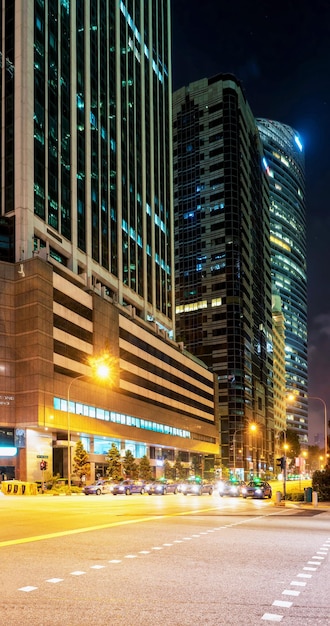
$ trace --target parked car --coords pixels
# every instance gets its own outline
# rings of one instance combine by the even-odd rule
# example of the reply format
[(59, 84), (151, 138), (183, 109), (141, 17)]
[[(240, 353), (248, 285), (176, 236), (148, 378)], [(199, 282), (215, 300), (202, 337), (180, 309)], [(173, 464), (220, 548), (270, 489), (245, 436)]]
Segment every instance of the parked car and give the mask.
[(212, 495), (214, 487), (212, 483), (206, 482), (199, 479), (194, 478), (190, 478), (180, 484), (179, 491), (185, 495), (191, 494), (200, 496), (204, 493), (209, 493), (207, 494)]
[(239, 497), (242, 493), (242, 488), (247, 485), (244, 481), (234, 480), (222, 481), (218, 485), (218, 491), (220, 496), (228, 496)]
[(165, 479), (159, 479), (148, 485), (147, 490), (148, 495), (164, 495), (170, 493), (176, 494), (178, 491), (178, 484), (169, 480)]
[(113, 495), (117, 495), (121, 494), (132, 495), (133, 493), (137, 493), (144, 494), (146, 490), (146, 484), (142, 481), (137, 481), (125, 479), (119, 483), (113, 486), (112, 491)]
[(91, 494), (98, 495), (110, 493), (111, 493), (114, 484), (112, 480), (102, 479), (100, 479), (95, 482), (89, 485), (84, 486), (83, 491), (84, 495), (93, 495)]
[(270, 499), (272, 496), (272, 490), (271, 486), (268, 482), (260, 481), (252, 481), (245, 485), (242, 489), (242, 494), (243, 498), (251, 497), (254, 498), (259, 498), (261, 499), (267, 497)]

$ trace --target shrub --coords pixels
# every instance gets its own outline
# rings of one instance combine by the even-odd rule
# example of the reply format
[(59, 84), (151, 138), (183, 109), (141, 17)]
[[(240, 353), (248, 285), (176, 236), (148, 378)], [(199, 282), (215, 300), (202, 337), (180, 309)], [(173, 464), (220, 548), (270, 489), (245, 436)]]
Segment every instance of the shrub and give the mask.
[(322, 502), (330, 501), (330, 469), (327, 469), (323, 471), (315, 471), (313, 475), (312, 481), (312, 485), (313, 491), (317, 491), (318, 495), (318, 500)]

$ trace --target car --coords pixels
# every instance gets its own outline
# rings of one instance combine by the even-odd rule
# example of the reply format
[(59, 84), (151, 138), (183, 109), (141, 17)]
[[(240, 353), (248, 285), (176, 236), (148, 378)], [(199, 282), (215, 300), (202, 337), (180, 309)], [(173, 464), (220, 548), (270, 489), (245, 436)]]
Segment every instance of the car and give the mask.
[(170, 481), (166, 479), (162, 479), (152, 482), (154, 483), (149, 484), (146, 490), (149, 495), (164, 495), (170, 493), (177, 494), (178, 490), (178, 484)]
[(271, 498), (272, 496), (272, 490), (271, 486), (268, 482), (262, 481), (251, 481), (242, 488), (242, 494), (243, 498), (251, 497), (254, 498), (258, 498), (262, 499), (266, 497)]
[(100, 479), (97, 480), (97, 481), (89, 485), (85, 485), (83, 489), (83, 493), (86, 495), (99, 495), (104, 494), (111, 493), (114, 484), (112, 480)]
[(126, 479), (119, 483), (114, 485), (112, 489), (112, 494), (117, 495), (121, 494), (132, 495), (133, 493), (137, 493), (144, 494), (146, 490), (146, 486), (145, 482), (136, 480), (137, 481)]
[(221, 497), (226, 495), (228, 496), (239, 497), (242, 493), (242, 488), (247, 484), (243, 481), (239, 480), (229, 480), (227, 481), (218, 483), (218, 490), (219, 494)]
[(207, 482), (197, 479), (188, 479), (180, 484), (179, 491), (185, 495), (191, 494), (200, 496), (204, 493), (209, 493), (207, 494), (212, 495), (214, 487), (211, 483)]

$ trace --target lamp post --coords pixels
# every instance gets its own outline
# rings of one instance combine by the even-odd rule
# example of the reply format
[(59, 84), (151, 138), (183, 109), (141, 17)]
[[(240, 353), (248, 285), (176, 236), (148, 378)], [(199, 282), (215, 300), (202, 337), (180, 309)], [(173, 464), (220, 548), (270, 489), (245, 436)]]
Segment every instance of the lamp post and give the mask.
[[(252, 465), (253, 475), (254, 473), (254, 456), (253, 451), (254, 453), (254, 447), (255, 439), (254, 434), (255, 434), (257, 430), (257, 426), (255, 423), (251, 423), (249, 427), (252, 434)], [(257, 448), (257, 444), (256, 446), (256, 474), (258, 477), (258, 461)]]
[(67, 395), (67, 441), (68, 439), (67, 448), (67, 453), (68, 457), (67, 461), (68, 487), (69, 491), (71, 488), (71, 440), (70, 417), (70, 411), (69, 407), (70, 397), (70, 392), (72, 384), (79, 379), (86, 377), (87, 376), (83, 374), (75, 377), (71, 380), (68, 386)]
[(244, 426), (242, 426), (234, 431), (233, 438), (233, 464), (234, 474), (236, 474), (235, 469), (236, 471), (236, 435), (238, 431), (244, 430)]
[(325, 401), (321, 398), (308, 395), (308, 399), (316, 400), (320, 401), (323, 405), (324, 411), (324, 448), (325, 464), (327, 464), (327, 460), (328, 444), (327, 440), (328, 438), (328, 432), (327, 411), (327, 407)]
[[(70, 413), (70, 409), (69, 405), (70, 401), (70, 392), (72, 384), (76, 381), (83, 378), (92, 378), (87, 374), (83, 374), (73, 377), (68, 386), (67, 395), (67, 437), (68, 441), (67, 445), (68, 463), (67, 467), (68, 479), (68, 489), (71, 490), (71, 434)], [(94, 376), (93, 377), (103, 379), (109, 378), (110, 374), (110, 367), (108, 363), (109, 359), (108, 354), (98, 359), (91, 359), (92, 364), (92, 368), (94, 372)]]
[(283, 464), (283, 499), (286, 500), (286, 489), (287, 469), (287, 457), (286, 455), (288, 446), (287, 443), (286, 435), (286, 431), (284, 429), (283, 433), (284, 437), (284, 442), (283, 449), (284, 447)]

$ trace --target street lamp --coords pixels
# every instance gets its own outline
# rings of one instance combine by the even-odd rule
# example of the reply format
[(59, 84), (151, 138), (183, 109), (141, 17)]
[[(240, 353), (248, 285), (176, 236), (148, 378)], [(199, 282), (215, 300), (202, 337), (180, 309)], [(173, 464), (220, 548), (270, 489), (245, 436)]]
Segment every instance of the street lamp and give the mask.
[[(71, 435), (70, 412), (70, 392), (72, 384), (78, 380), (84, 378), (91, 378), (91, 376), (84, 374), (73, 377), (68, 386), (67, 395), (67, 438), (68, 442), (67, 445), (67, 453), (68, 457), (67, 462), (68, 486), (69, 491), (71, 488)], [(108, 358), (106, 356), (98, 359), (90, 359), (91, 365), (94, 372), (92, 378), (98, 378), (104, 380), (110, 377), (110, 367)]]
[[(255, 441), (254, 438), (254, 433), (258, 432), (257, 431), (257, 426), (255, 423), (251, 423), (249, 426), (250, 431), (252, 434), (252, 465), (253, 475), (254, 473), (254, 457), (253, 453), (254, 449), (254, 445), (253, 445)], [(257, 477), (259, 475), (258, 468), (258, 460), (257, 447), (257, 443), (256, 445), (256, 473)]]
[(244, 430), (244, 426), (241, 426), (241, 427), (235, 430), (233, 434), (233, 459), (234, 473), (236, 476), (236, 434), (240, 431)]

